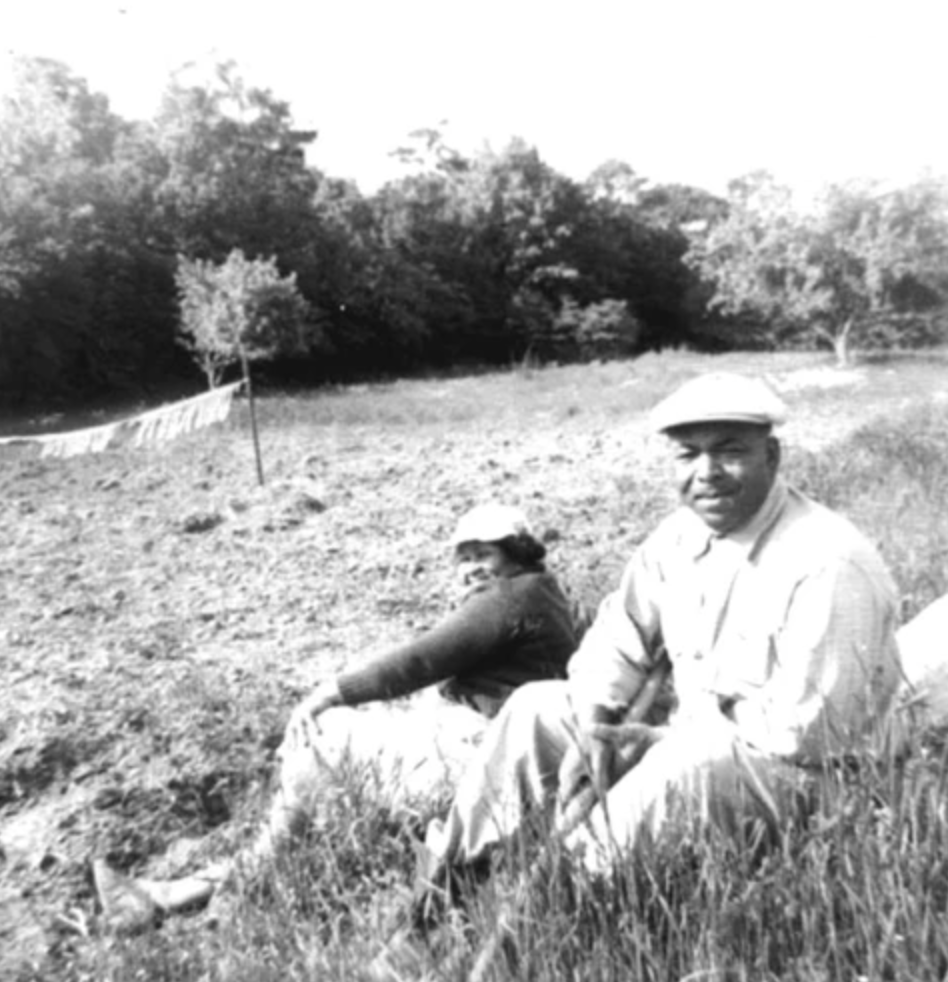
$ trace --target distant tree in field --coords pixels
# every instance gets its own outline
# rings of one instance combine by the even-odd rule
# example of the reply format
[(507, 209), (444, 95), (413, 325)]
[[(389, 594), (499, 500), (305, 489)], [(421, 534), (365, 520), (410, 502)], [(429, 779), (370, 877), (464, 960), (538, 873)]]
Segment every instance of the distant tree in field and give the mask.
[(723, 314), (743, 319), (758, 340), (766, 339), (775, 347), (813, 342), (831, 345), (839, 364), (847, 364), (854, 341), (872, 336), (875, 343), (896, 344), (912, 341), (904, 329), (908, 315), (928, 313), (938, 307), (945, 295), (945, 264), (948, 259), (948, 198), (944, 184), (925, 179), (898, 191), (885, 191), (875, 185), (829, 187), (813, 211), (801, 212), (793, 206), (791, 192), (760, 172), (732, 184), (727, 218), (695, 233), (685, 259), (714, 289), (709, 305)]
[(176, 277), (180, 306), (180, 340), (203, 370), (211, 389), (220, 383), (225, 368), (238, 362), (272, 358), (283, 353), (306, 350), (307, 344), (307, 305), (297, 290), (295, 273), (281, 278), (274, 260), (248, 260), (240, 250), (233, 250), (222, 264), (179, 257)]

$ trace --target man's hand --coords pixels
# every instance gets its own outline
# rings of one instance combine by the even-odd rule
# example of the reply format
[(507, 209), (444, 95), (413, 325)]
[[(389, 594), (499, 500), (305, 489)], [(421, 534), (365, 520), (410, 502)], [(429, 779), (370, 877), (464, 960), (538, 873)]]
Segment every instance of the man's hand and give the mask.
[(284, 745), (291, 750), (296, 750), (313, 745), (319, 733), (319, 728), (316, 722), (317, 717), (328, 709), (340, 705), (342, 701), (337, 683), (333, 680), (318, 685), (311, 694), (294, 709), (286, 730)]
[(638, 722), (625, 722), (617, 724), (596, 724), (590, 728), (590, 737), (607, 743), (612, 747), (613, 759), (613, 778), (617, 779), (628, 770), (635, 766), (650, 747), (665, 736), (664, 728)]
[(557, 804), (561, 815), (572, 814), (577, 808), (583, 809), (605, 794), (612, 782), (613, 760), (613, 748), (611, 743), (593, 736), (591, 730), (581, 731), (580, 738), (570, 745), (561, 763), (558, 773), (558, 787)]
[(561, 832), (567, 831), (584, 819), (594, 805), (606, 795), (614, 783), (638, 763), (650, 747), (664, 737), (664, 728), (636, 722), (614, 724), (596, 723), (587, 725), (580, 739), (570, 745), (561, 763), (558, 774), (558, 825)]

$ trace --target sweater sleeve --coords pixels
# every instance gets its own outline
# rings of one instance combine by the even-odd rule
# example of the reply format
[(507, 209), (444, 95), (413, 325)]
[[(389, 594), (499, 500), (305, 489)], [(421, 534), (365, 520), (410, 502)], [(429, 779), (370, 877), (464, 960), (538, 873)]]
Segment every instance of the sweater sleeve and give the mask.
[(474, 669), (496, 653), (512, 634), (512, 622), (510, 593), (503, 580), (493, 582), (468, 597), (461, 606), (432, 629), (415, 640), (373, 660), (363, 667), (340, 675), (337, 681), (345, 705), (355, 705), (375, 700), (395, 698)]

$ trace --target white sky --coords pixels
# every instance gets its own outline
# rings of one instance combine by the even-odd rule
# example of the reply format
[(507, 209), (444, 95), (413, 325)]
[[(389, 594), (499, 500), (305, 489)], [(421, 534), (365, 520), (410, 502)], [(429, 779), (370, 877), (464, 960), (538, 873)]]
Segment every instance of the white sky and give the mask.
[(444, 131), (449, 144), (467, 153), (486, 142), (499, 150), (513, 134), (523, 136), (555, 168), (579, 180), (610, 157), (625, 160), (640, 174), (658, 182), (685, 182), (720, 192), (728, 180), (761, 166), (805, 191), (822, 182), (864, 176), (906, 181), (925, 167), (948, 173), (948, 0), (490, 0), (0, 0), (0, 89), (12, 54), (43, 55), (64, 61), (127, 118), (151, 116), (171, 72), (190, 59), (234, 58), (246, 80), (289, 102), (298, 125), (320, 131), (310, 162), (333, 175), (355, 178), (366, 193), (403, 170), (388, 155), (412, 129), (450, 121)]

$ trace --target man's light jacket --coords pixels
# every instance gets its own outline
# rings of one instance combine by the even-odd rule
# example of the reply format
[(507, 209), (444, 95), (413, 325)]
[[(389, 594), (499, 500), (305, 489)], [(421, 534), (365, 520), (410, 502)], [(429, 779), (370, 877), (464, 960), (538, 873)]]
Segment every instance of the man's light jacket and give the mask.
[(725, 536), (715, 536), (693, 512), (683, 507), (669, 516), (639, 548), (625, 570), (619, 589), (607, 598), (569, 665), (571, 695), (579, 720), (600, 718), (627, 705), (664, 648), (672, 662), (678, 706), (672, 721), (710, 713), (727, 717), (743, 740), (761, 750), (798, 763), (814, 762), (851, 750), (886, 710), (900, 678), (894, 633), (897, 607), (895, 586), (873, 546), (847, 521), (777, 479), (761, 509), (746, 526)]

